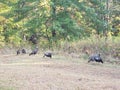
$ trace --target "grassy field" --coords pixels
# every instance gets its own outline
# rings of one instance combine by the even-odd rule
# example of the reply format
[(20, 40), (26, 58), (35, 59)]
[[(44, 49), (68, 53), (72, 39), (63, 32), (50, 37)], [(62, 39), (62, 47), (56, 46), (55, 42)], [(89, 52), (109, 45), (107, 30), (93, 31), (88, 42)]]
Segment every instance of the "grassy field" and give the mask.
[(43, 58), (41, 54), (35, 56), (21, 55), (17, 56), (15, 55), (10, 54), (6, 55), (0, 55), (0, 90), (97, 90), (95, 89), (102, 90), (120, 90), (120, 66), (118, 65), (113, 64), (105, 62), (104, 64), (94, 62), (88, 63), (87, 64), (87, 60), (82, 60), (84, 59), (78, 58), (67, 57), (60, 55), (54, 55), (52, 59), (48, 58)]

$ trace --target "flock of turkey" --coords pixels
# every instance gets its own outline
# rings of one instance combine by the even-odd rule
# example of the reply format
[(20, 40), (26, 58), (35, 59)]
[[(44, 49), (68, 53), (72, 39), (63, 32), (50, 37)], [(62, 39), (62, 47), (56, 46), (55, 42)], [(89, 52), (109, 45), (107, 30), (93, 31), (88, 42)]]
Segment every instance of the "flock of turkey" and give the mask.
[[(91, 55), (89, 58), (88, 63), (92, 61), (94, 61), (98, 62), (103, 63), (103, 61), (100, 55), (101, 54), (94, 54), (95, 55)], [(31, 35), (31, 37), (27, 40), (30, 42), (35, 45), (37, 45), (37, 35)], [(38, 47), (36, 46), (32, 51), (33, 52), (29, 53), (29, 56), (34, 55), (38, 53)], [(26, 54), (26, 50), (24, 49), (18, 49), (17, 51), (17, 55), (22, 54), (20, 53), (25, 54)], [(43, 57), (47, 57), (52, 58), (52, 53), (51, 52), (47, 52), (45, 53), (44, 53)]]
[[(95, 55), (91, 55), (89, 58), (88, 63), (92, 61), (103, 63), (103, 61), (100, 55), (101, 54), (93, 54)], [(28, 56), (35, 55), (38, 53), (38, 48), (37, 46), (34, 50), (33, 49), (31, 53), (28, 54), (30, 55)], [(17, 55), (22, 54), (26, 54), (26, 50), (24, 49), (20, 49), (22, 50), (18, 49), (17, 51)], [(43, 57), (47, 57), (52, 58), (52, 53), (50, 52), (45, 52), (43, 56)]]
[[(26, 50), (24, 49), (19, 49), (16, 51), (17, 55), (22, 54), (27, 54)], [(35, 49), (31, 51), (32, 52), (28, 54), (30, 55), (28, 56), (35, 55), (38, 53), (38, 47), (35, 48)], [(52, 53), (50, 52), (45, 52), (43, 56), (43, 57), (47, 57), (52, 58)]]

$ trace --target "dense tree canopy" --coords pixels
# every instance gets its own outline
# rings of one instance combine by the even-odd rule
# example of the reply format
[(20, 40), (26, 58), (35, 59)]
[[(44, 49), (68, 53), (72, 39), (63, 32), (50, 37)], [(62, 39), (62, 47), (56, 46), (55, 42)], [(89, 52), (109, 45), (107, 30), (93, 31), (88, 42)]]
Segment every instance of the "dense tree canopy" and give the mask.
[(94, 34), (102, 36), (108, 36), (108, 34), (116, 36), (120, 36), (120, 4), (119, 0), (0, 0), (0, 44), (7, 43), (11, 43), (17, 45), (19, 45), (25, 41), (32, 35), (36, 35), (39, 40), (43, 42), (44, 42), (48, 41), (49, 43), (58, 42), (62, 40), (67, 40), (71, 41), (72, 40), (76, 40), (84, 37), (88, 37)]

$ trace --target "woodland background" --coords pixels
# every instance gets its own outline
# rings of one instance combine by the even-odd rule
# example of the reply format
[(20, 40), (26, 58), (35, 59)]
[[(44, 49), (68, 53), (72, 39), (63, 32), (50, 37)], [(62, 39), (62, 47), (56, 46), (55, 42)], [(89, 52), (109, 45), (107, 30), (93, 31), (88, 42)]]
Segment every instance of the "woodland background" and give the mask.
[(118, 0), (0, 0), (0, 48), (21, 48), (25, 47), (26, 48), (30, 46), (34, 47), (34, 45), (28, 41), (28, 40), (31, 35), (35, 35), (37, 38), (37, 46), (43, 50), (48, 49), (65, 51), (69, 53), (78, 53), (78, 52), (90, 54), (93, 53), (101, 53), (105, 56), (108, 55), (116, 58), (120, 58), (120, 1)]

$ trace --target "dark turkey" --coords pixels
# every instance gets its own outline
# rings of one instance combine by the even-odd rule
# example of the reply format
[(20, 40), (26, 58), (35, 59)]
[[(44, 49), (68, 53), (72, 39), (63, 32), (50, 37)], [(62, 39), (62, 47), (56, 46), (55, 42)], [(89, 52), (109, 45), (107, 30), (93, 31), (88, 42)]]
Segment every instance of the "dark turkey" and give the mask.
[(34, 55), (38, 53), (38, 47), (37, 47), (28, 55), (31, 56), (29, 55)]
[(90, 56), (88, 63), (92, 61), (94, 61), (103, 63), (103, 61), (101, 57), (100, 58), (100, 54), (97, 54)]
[(51, 52), (47, 52), (43, 54), (45, 55), (42, 57), (48, 57), (52, 58), (52, 53)]
[(30, 40), (33, 44), (37, 44), (37, 36), (36, 35), (32, 35), (29, 39), (29, 42)]
[(22, 54), (26, 54), (26, 50), (24, 49), (22, 49)]
[(20, 53), (20, 49), (19, 49), (16, 51), (18, 56)]

